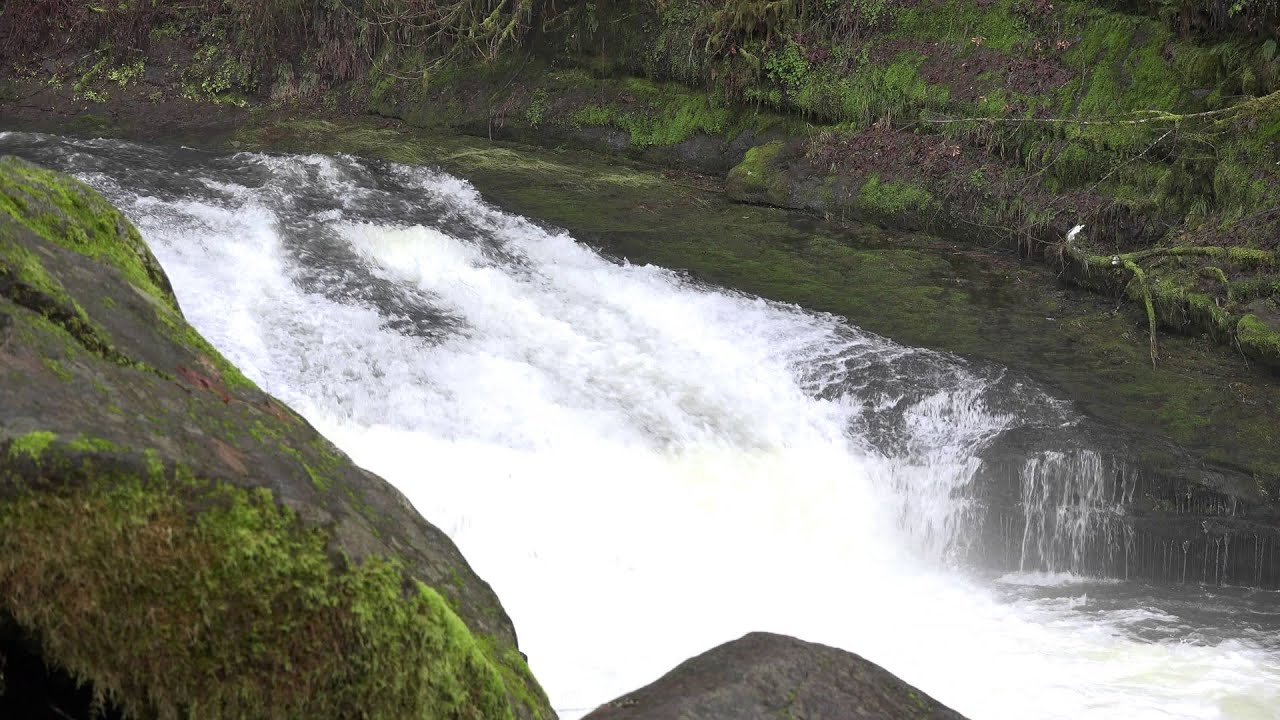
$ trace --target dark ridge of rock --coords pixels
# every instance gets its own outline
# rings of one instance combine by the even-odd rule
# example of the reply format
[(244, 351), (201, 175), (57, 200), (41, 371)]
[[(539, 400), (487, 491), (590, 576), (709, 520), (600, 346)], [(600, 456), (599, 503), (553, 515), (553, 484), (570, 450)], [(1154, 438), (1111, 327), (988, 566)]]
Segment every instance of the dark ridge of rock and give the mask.
[(186, 323), (160, 266), (130, 223), (87, 185), (16, 159), (0, 158), (0, 615), (8, 641), (0, 645), (0, 681), (4, 680), (5, 656), (28, 652), (90, 690), (95, 703), (140, 718), (186, 716), (265, 718), (367, 717), (550, 718), (555, 715), (517, 648), (515, 630), (497, 598), (446, 535), (419, 516), (398, 490), (354, 464), (296, 413), (253, 385)]
[(684, 662), (652, 684), (625, 695), (592, 711), (584, 720), (777, 720), (781, 718), (816, 720), (964, 720), (962, 716), (883, 669), (853, 653), (777, 634), (754, 632)]

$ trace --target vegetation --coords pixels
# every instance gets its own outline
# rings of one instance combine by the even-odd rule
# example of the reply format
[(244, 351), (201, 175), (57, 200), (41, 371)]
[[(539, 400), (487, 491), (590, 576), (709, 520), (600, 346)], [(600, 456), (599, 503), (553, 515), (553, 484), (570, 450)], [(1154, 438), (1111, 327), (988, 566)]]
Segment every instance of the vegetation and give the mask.
[[(70, 469), (72, 443), (52, 453), (50, 433), (37, 433), (12, 441), (7, 454), (39, 468), (32, 484), (82, 475), (93, 478), (65, 492), (31, 491), (0, 505), (0, 609), (37, 634), (47, 658), (93, 688), (99, 703), (110, 703), (134, 717), (229, 716), (252, 718), (379, 717), (511, 718), (503, 681), (481, 647), (439, 594), (419, 582), (405, 595), (400, 568), (391, 562), (372, 558), (361, 564), (335, 567), (326, 550), (326, 533), (306, 529), (264, 489), (250, 491), (202, 482), (181, 466), (159, 469), (154, 477), (94, 464), (87, 456)], [(188, 511), (190, 503), (208, 508), (197, 516)]]
[[(678, 147), (697, 136), (720, 138), (744, 164), (729, 174), (729, 191), (737, 197), (981, 240), (1040, 257), (1061, 257), (1065, 229), (1083, 223), (1080, 251), (1105, 258), (1171, 245), (1275, 250), (1280, 232), (1280, 4), (1275, 0), (1143, 0), (1121, 5), (1074, 0), (636, 0), (234, 0), (124, 2), (91, 7), (72, 0), (12, 0), (0, 10), (3, 60), (21, 67), (48, 56), (75, 58), (59, 79), (91, 103), (128, 91), (149, 68), (173, 64), (183, 99), (243, 105), (256, 97), (288, 102), (345, 101), (420, 125), (458, 127), (524, 140), (584, 138), (588, 146), (616, 150), (619, 136), (633, 157), (703, 170)], [(1149, 309), (1147, 323), (1232, 340), (1231, 325), (1250, 302), (1278, 302), (1267, 282), (1252, 282), (1249, 297), (1224, 292), (1252, 281), (1250, 268), (1203, 266), (1166, 274), (1164, 257), (1151, 269), (1139, 257), (1122, 266), (1132, 281), (1107, 287)]]

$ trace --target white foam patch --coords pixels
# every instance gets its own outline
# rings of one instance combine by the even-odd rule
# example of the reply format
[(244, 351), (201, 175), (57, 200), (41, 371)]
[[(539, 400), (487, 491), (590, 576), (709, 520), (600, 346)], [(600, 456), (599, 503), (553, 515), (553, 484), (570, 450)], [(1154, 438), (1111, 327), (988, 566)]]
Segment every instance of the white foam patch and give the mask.
[(998, 583), (1014, 586), (1041, 587), (1062, 587), (1082, 585), (1117, 585), (1122, 583), (1120, 579), (1094, 577), (1065, 572), (1050, 572), (1032, 571), (1030, 572), (1017, 572), (1007, 573), (996, 579)]

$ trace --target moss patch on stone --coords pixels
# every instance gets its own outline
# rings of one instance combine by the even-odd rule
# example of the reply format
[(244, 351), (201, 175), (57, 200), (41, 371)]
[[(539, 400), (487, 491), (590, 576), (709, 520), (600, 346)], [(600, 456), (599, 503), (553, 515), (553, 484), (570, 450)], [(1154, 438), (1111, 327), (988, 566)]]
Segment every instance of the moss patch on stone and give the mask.
[(858, 195), (858, 204), (866, 213), (888, 217), (924, 216), (937, 210), (937, 205), (931, 193), (926, 189), (904, 182), (884, 181), (877, 175), (873, 175), (860, 187)]
[[(210, 359), (229, 388), (248, 388), (254, 385), (185, 321), (164, 272), (135, 227), (96, 191), (77, 180), (12, 157), (0, 158), (0, 212), (48, 243), (113, 267), (124, 279), (152, 300), (155, 319), (174, 341)], [(16, 300), (48, 317), (92, 351), (115, 362), (127, 364), (135, 362), (117, 352), (113, 340), (45, 268), (41, 259), (8, 233), (0, 232), (0, 278), (7, 276), (21, 285), (8, 291), (26, 295)]]
[[(36, 433), (7, 447), (7, 455), (43, 460), (7, 469), (0, 491), (0, 555), (0, 606), (38, 639), (45, 657), (133, 716), (271, 718), (364, 717), (511, 718), (503, 677), (477, 641), (438, 593), (419, 582), (408, 582), (396, 562), (371, 557), (356, 565), (330, 555), (324, 530), (306, 528), (265, 489), (248, 490), (202, 481), (180, 466), (170, 466), (154, 478), (91, 459), (73, 444), (54, 444), (48, 434)], [(57, 480), (62, 490), (26, 489)], [(81, 479), (67, 484), (69, 473)]]
[(131, 283), (171, 309), (177, 312), (177, 303), (159, 265), (136, 230), (121, 213), (91, 188), (79, 181), (11, 157), (0, 158), (0, 209), (42, 237), (72, 251), (111, 264)]
[(1280, 332), (1265, 323), (1255, 315), (1250, 314), (1241, 318), (1237, 326), (1237, 340), (1243, 352), (1250, 357), (1273, 368), (1280, 369)]
[(770, 166), (772, 162), (784, 148), (785, 144), (782, 140), (754, 147), (747, 150), (741, 163), (730, 170), (726, 182), (730, 192), (734, 197), (778, 204), (784, 203), (786, 199), (783, 195), (787, 190), (785, 179)]

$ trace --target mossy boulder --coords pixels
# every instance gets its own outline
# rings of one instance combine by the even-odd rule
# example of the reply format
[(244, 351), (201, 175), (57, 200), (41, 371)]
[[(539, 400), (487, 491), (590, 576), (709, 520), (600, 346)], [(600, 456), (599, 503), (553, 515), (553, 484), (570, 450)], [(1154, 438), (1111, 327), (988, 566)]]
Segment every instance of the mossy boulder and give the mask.
[(1237, 326), (1237, 341), (1242, 351), (1249, 357), (1273, 369), (1280, 370), (1280, 313), (1272, 312), (1264, 312), (1258, 315), (1250, 314), (1241, 318)]
[[(546, 718), (555, 716), (520, 654), (511, 622), (490, 587), (475, 574), (451, 540), (417, 514), (399, 491), (354, 464), (294, 412), (247, 380), (186, 323), (162, 270), (130, 223), (88, 186), (17, 159), (0, 159), (0, 455), (0, 639), (0, 673), (7, 655), (29, 651), (91, 690), (89, 704), (131, 717), (390, 718)], [(0, 682), (0, 712), (9, 701)]]
[(751, 148), (745, 153), (743, 161), (729, 171), (726, 182), (726, 194), (738, 201), (785, 206), (788, 202), (789, 184), (784, 174), (786, 169), (780, 166), (780, 160), (785, 160), (789, 154), (783, 151), (788, 145), (780, 140)]
[(588, 715), (585, 720), (776, 720), (781, 717), (818, 720), (963, 720), (962, 716), (873, 663), (853, 653), (777, 634), (756, 632), (717, 647), (683, 663), (652, 684), (607, 703)]

